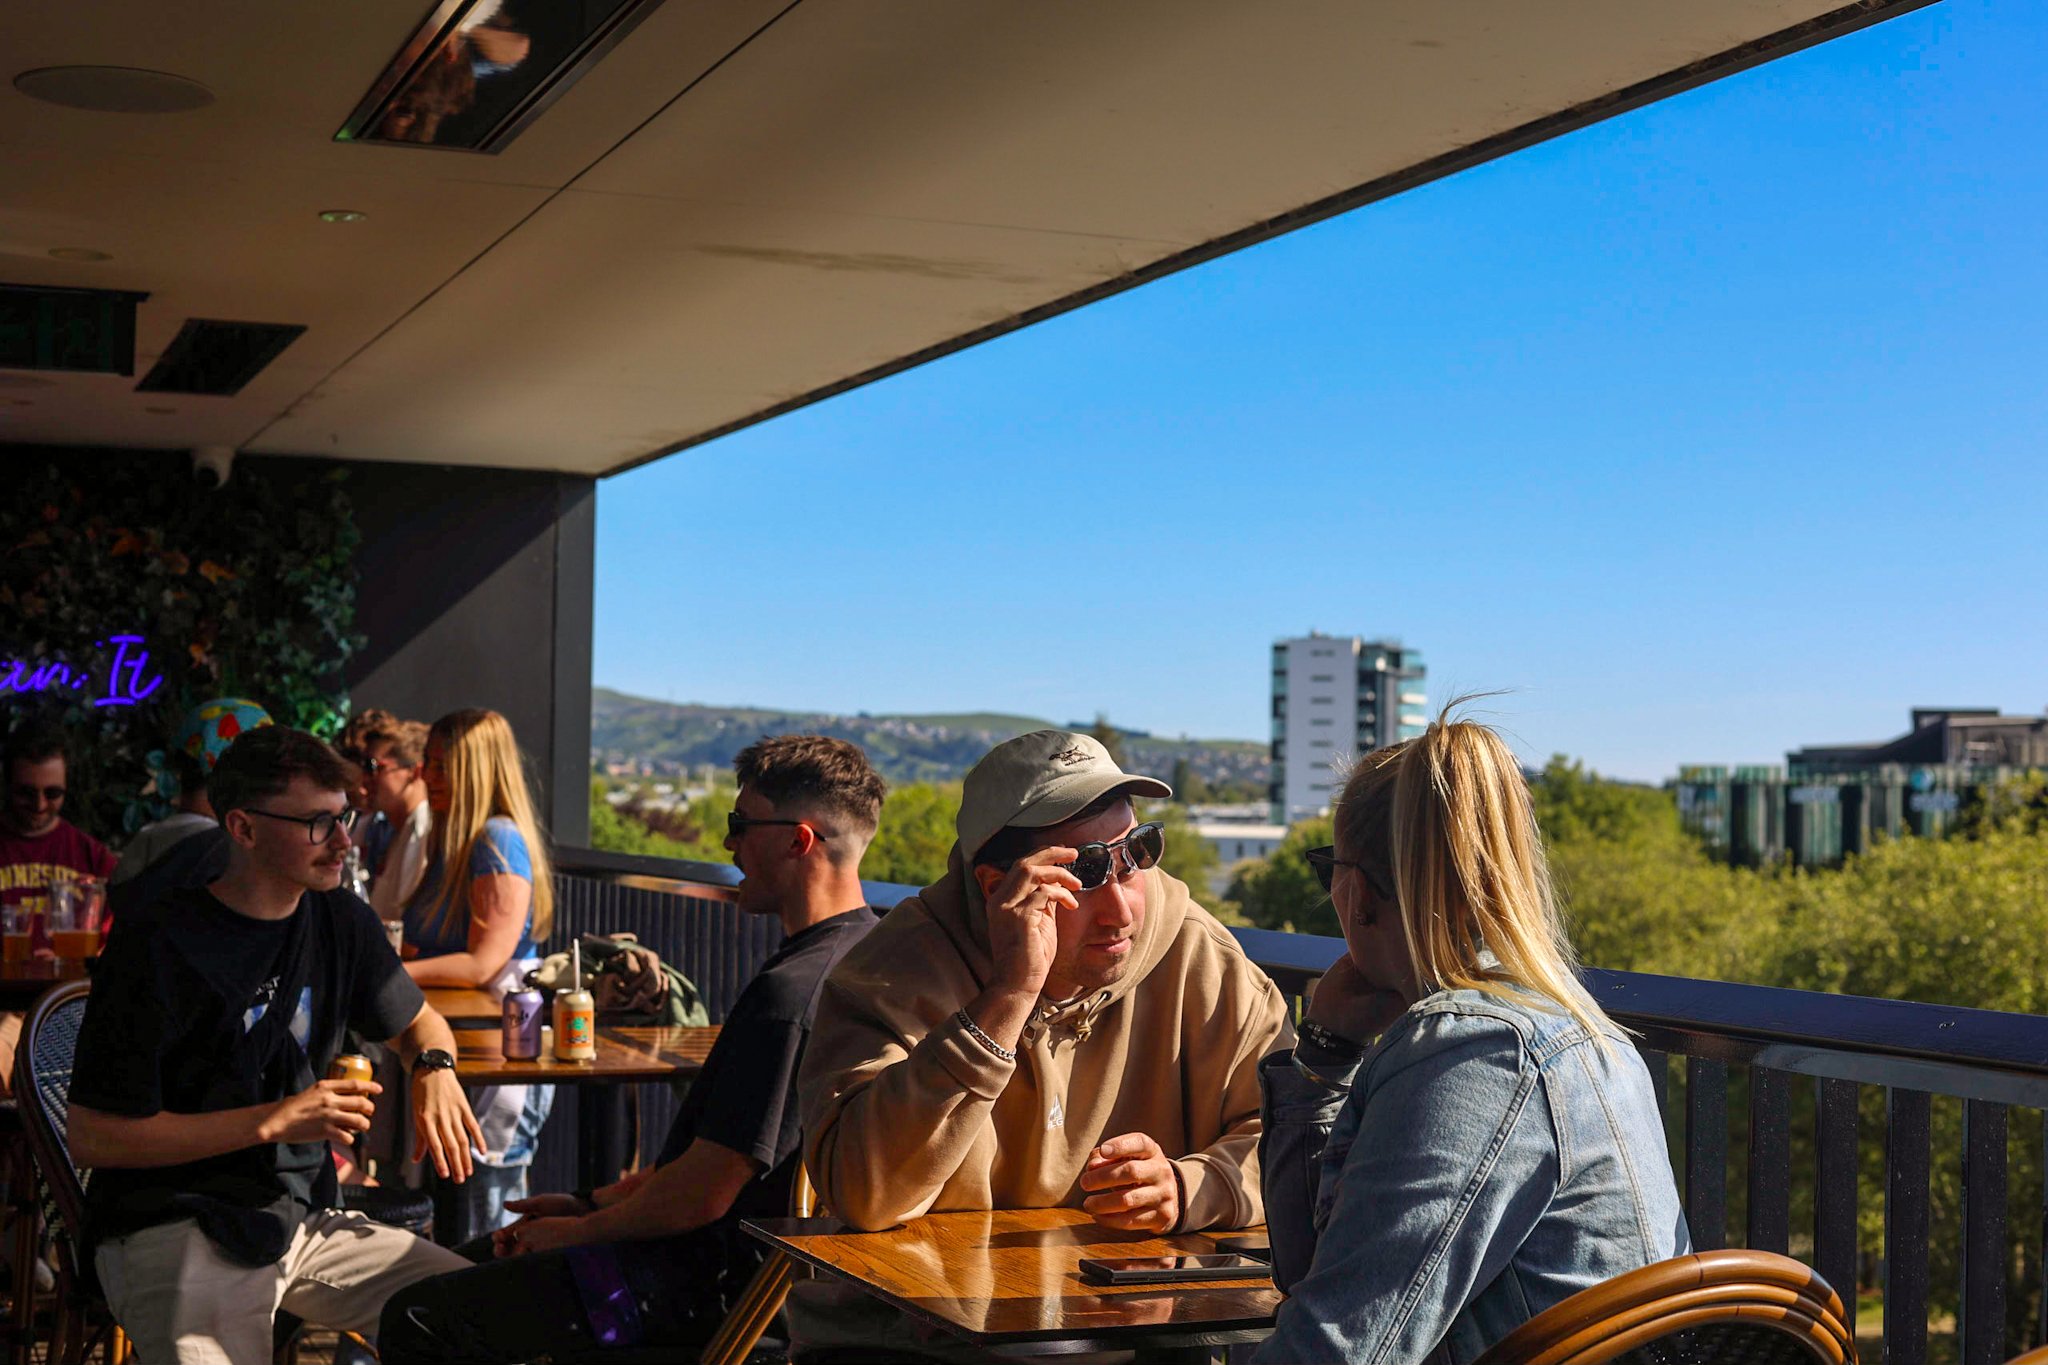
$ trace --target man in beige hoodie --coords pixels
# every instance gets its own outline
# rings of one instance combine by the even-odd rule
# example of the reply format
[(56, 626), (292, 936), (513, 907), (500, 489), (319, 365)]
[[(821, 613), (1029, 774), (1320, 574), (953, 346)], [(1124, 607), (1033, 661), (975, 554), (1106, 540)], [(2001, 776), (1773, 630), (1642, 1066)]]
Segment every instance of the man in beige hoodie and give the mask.
[[(1170, 797), (1166, 783), (1125, 773), (1092, 736), (1052, 730), (1023, 735), (993, 749), (969, 772), (946, 877), (889, 913), (828, 978), (799, 1080), (808, 1170), (830, 1212), (863, 1229), (880, 1229), (932, 1211), (1078, 1206), (1108, 1227), (1164, 1231), (1243, 1227), (1263, 1218), (1256, 1149), (1260, 1127), (1259, 1058), (1292, 1041), (1283, 997), (1220, 923), (1190, 899), (1186, 886), (1157, 868), (1164, 833), (1134, 819), (1133, 796)], [(802, 1307), (793, 1324), (806, 1345), (848, 1338)]]

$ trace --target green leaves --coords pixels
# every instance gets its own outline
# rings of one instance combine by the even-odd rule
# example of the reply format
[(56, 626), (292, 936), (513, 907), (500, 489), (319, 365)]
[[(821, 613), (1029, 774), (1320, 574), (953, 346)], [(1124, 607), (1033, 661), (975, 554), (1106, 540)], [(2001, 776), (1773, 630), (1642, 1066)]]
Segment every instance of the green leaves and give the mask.
[(40, 700), (9, 696), (0, 725), (20, 725), (33, 714), (59, 723), (74, 742), (67, 816), (114, 842), (169, 807), (149, 786), (147, 753), (164, 745), (190, 705), (217, 695), (245, 695), (260, 701), (278, 721), (330, 736), (340, 727), (348, 704), (341, 669), (364, 642), (354, 631), (356, 530), (345, 470), (251, 460), (219, 491), (200, 490), (165, 455), (68, 452), (59, 461), (23, 462), (0, 509), (0, 607), (0, 658), (54, 659), (90, 673), (102, 685), (113, 654), (101, 642), (117, 632), (142, 634), (164, 686), (142, 706), (93, 707), (96, 688)]

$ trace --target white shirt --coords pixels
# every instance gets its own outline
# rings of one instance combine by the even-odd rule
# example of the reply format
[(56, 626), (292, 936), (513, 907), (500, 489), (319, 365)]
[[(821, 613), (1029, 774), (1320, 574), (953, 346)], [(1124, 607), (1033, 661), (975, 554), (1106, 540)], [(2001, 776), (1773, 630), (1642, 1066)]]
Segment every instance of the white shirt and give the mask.
[(389, 921), (402, 918), (405, 906), (421, 883), (429, 854), (428, 844), (432, 828), (432, 813), (428, 803), (422, 799), (399, 827), (387, 852), (382, 869), (373, 881), (370, 903), (381, 919)]

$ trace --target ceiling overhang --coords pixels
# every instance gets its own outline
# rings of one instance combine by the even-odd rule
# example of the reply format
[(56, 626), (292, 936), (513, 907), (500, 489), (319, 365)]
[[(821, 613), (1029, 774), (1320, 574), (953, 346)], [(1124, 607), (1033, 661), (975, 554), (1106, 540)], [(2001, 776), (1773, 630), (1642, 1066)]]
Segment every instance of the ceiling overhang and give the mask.
[(121, 115), (54, 107), (1, 87), (0, 282), (138, 290), (137, 373), (145, 373), (190, 317), (306, 326), (306, 333), (232, 396), (146, 394), (122, 376), (0, 374), (0, 441), (175, 448), (222, 444), (250, 452), (613, 473), (1928, 2), (1924, 0), (1728, 0), (1685, 6), (1626, 0), (1129, 0), (1095, 6), (1028, 0), (666, 0), (498, 156), (334, 141), (334, 132), (421, 18), (428, 0), (363, 0), (347, 7), (111, 4), (19, 5), (0, 13), (0, 47), (19, 70), (84, 63), (159, 68), (202, 82), (218, 98), (186, 114)]

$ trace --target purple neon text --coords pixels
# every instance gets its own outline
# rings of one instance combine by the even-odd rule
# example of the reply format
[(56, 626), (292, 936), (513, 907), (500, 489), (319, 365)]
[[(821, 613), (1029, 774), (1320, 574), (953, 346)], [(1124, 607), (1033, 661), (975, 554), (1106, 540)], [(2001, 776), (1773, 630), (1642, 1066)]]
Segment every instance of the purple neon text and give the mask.
[[(92, 700), (94, 707), (132, 706), (148, 699), (163, 685), (162, 675), (147, 672), (150, 654), (141, 635), (120, 634), (97, 643), (114, 645), (114, 658), (106, 682), (104, 694)], [(0, 693), (39, 694), (54, 690), (89, 690), (92, 685), (91, 675), (59, 661), (44, 661), (34, 665), (20, 661), (0, 662)]]

